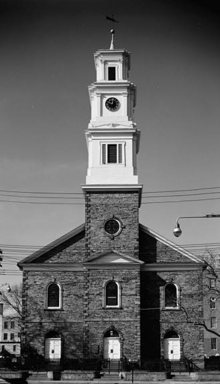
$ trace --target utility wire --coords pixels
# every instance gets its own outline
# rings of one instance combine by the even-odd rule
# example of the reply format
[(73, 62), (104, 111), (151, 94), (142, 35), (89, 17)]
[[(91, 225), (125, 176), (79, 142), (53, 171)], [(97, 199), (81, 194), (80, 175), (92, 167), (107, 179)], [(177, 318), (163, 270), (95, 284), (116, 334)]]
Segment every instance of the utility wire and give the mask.
[[(10, 190), (0, 189), (0, 193), (2, 192), (6, 193), (31, 194), (42, 194), (49, 195), (47, 194), (54, 195), (83, 195), (83, 193), (81, 192), (70, 192), (56, 191), (58, 192), (50, 191), (28, 191), (14, 190)], [(205, 187), (186, 189), (165, 190), (157, 191), (159, 190), (149, 191), (144, 191), (143, 194), (156, 193), (163, 193), (182, 192), (190, 192), (194, 191), (205, 190), (220, 189), (220, 186), (214, 186), (212, 187)]]

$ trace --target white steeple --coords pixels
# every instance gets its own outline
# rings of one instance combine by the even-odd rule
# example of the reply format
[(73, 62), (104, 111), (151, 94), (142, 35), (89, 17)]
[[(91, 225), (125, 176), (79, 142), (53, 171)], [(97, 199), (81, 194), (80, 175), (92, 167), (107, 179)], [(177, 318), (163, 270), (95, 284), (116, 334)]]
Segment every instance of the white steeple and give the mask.
[(96, 74), (96, 81), (89, 86), (89, 92), (91, 107), (91, 119), (85, 133), (87, 142), (88, 152), (88, 165), (86, 181), (86, 185), (113, 185), (138, 184), (137, 167), (137, 155), (139, 147), (139, 141), (140, 133), (137, 129), (133, 117), (134, 110), (136, 102), (136, 87), (129, 80), (130, 58), (130, 53), (123, 49), (114, 49), (114, 30), (111, 30), (112, 39), (110, 49), (106, 50), (98, 50), (94, 55)]

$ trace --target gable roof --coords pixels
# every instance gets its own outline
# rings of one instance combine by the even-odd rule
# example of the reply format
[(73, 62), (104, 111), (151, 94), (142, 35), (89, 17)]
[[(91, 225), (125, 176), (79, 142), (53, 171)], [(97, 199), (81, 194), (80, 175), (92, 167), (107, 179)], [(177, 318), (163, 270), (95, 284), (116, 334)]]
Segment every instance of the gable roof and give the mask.
[[(57, 248), (62, 245), (64, 246), (71, 240), (73, 243), (85, 237), (85, 223), (72, 230), (64, 235), (52, 242), (33, 253), (22, 260), (17, 264), (20, 269), (27, 264), (40, 262), (43, 256), (48, 254), (53, 250)], [(106, 252), (99, 255), (91, 258), (86, 261), (87, 265), (107, 263), (107, 259), (110, 260), (111, 258), (111, 263), (119, 264), (123, 263), (140, 265), (145, 263), (140, 260), (111, 249)], [(185, 257), (191, 262), (201, 264), (202, 260), (196, 256), (172, 242), (163, 237), (154, 231), (150, 229), (142, 224), (139, 224), (139, 229), (144, 233), (153, 238), (157, 241), (165, 245)]]
[(43, 247), (25, 258), (18, 263), (17, 264), (19, 268), (22, 268), (22, 265), (30, 263), (35, 262), (42, 256), (54, 249), (67, 242), (72, 239), (73, 239), (74, 242), (74, 237), (76, 238), (76, 242), (80, 235), (81, 238), (85, 236), (85, 224), (83, 224), (72, 230), (54, 241)]
[(142, 224), (139, 224), (140, 231), (141, 231), (153, 238), (159, 242), (165, 245), (175, 251), (179, 253), (183, 256), (189, 259), (189, 261), (196, 263), (203, 264), (202, 260), (198, 257), (194, 255), (180, 246), (179, 246), (163, 237), (154, 231), (150, 229)]

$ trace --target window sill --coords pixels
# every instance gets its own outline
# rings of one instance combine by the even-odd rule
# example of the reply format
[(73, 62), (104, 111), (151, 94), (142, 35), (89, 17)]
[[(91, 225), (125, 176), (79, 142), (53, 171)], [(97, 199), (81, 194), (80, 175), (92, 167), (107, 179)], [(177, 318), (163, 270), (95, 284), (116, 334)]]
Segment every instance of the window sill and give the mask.
[(115, 310), (119, 310), (124, 309), (122, 307), (118, 307), (114, 306), (116, 307), (112, 306), (113, 307), (107, 306), (109, 307), (102, 307), (103, 310), (113, 310), (111, 309)]
[(179, 311), (182, 309), (179, 307), (166, 307), (168, 308), (165, 307), (161, 310), (166, 311)]
[(63, 311), (63, 308), (44, 308), (44, 311)]

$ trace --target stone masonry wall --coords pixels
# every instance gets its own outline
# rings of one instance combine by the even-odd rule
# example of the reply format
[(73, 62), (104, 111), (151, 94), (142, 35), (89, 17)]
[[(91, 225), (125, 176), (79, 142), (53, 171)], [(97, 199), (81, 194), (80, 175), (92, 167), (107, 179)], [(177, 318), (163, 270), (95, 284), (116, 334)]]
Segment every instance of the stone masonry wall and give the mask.
[[(196, 323), (200, 322), (203, 318), (202, 274), (202, 270), (191, 270), (193, 271), (165, 272), (141, 272), (141, 321), (142, 343), (142, 356), (147, 359), (151, 357), (158, 358), (163, 355), (164, 337), (167, 331), (174, 330), (179, 334), (181, 342), (181, 355), (193, 360), (194, 362), (203, 360), (204, 351), (203, 344), (203, 330)], [(180, 305), (180, 309), (164, 309), (164, 287), (168, 282), (172, 282), (178, 286), (180, 295), (179, 301)]]
[[(24, 318), (22, 336), (22, 342), (23, 346), (27, 343), (31, 343), (32, 346), (37, 349), (38, 353), (44, 355), (44, 341), (46, 333), (50, 331), (55, 331), (59, 333), (64, 341), (65, 355), (74, 354), (82, 355), (83, 345), (83, 307), (84, 285), (84, 272), (68, 272), (58, 271), (56, 272), (25, 272), (23, 282), (23, 314)], [(47, 285), (55, 280), (62, 288), (62, 308), (59, 310), (50, 310), (46, 308)]]
[[(139, 214), (138, 210), (139, 206), (139, 192), (112, 192), (98, 193), (92, 192), (87, 192), (85, 197), (86, 205), (86, 247), (87, 257), (91, 257), (109, 250), (114, 249), (138, 258), (139, 242)], [(120, 220), (123, 226), (121, 234), (113, 239), (105, 232), (104, 227), (105, 222), (113, 216)]]
[(183, 263), (185, 262), (189, 263), (190, 262), (194, 263), (191, 259), (183, 255), (179, 252), (164, 244), (148, 234), (143, 231), (140, 231), (140, 260), (144, 260), (143, 261), (148, 264), (151, 263), (176, 262)]
[[(122, 351), (122, 355), (131, 358), (140, 359), (140, 287), (139, 270), (123, 269), (124, 270), (112, 269), (103, 269), (101, 270), (90, 270), (88, 274), (88, 284), (89, 288), (88, 293), (88, 305), (85, 309), (85, 326), (87, 326), (88, 332), (88, 343), (90, 351), (99, 351), (100, 355), (103, 356), (103, 344), (105, 332), (113, 326), (120, 336)], [(113, 278), (118, 283), (120, 284), (121, 290), (121, 308), (107, 308), (103, 307), (104, 284)]]

